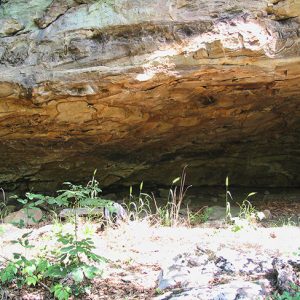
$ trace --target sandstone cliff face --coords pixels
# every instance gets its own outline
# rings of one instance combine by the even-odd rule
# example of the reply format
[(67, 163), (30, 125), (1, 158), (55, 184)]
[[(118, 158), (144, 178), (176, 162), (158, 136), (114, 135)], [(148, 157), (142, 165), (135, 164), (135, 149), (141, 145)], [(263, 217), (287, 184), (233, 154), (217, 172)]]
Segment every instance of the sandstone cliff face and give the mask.
[(235, 184), (253, 186), (299, 186), (300, 148), (300, 0), (234, 0), (52, 0), (1, 0), (0, 14), (0, 186), (19, 188), (51, 189), (64, 180), (76, 181), (89, 177), (96, 168), (102, 186), (148, 181), (157, 184), (169, 184), (185, 164), (189, 165), (189, 183), (196, 185), (222, 185), (227, 174)]

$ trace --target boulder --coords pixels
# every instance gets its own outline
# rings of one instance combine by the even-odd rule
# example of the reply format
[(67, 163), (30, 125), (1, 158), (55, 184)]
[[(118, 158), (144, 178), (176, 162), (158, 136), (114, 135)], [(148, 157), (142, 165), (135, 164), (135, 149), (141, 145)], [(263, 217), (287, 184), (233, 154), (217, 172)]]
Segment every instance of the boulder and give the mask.
[[(212, 206), (208, 208), (209, 210), (209, 215), (208, 219), (209, 221), (224, 220), (226, 216), (226, 209), (225, 207), (217, 206)], [(240, 208), (236, 206), (231, 206), (230, 211), (232, 217), (236, 217), (238, 216), (240, 212)]]
[(198, 246), (193, 252), (180, 253), (162, 267), (158, 280), (158, 290), (162, 291), (162, 295), (153, 299), (158, 300), (189, 300), (193, 299), (214, 300), (254, 299), (259, 300), (266, 299), (275, 289), (281, 293), (286, 291), (292, 295), (295, 294), (295, 288), (298, 284), (299, 278), (298, 274), (300, 263), (298, 259), (277, 258), (273, 258), (266, 253), (258, 253), (251, 251), (223, 247), (215, 251)]
[(249, 299), (261, 300), (266, 299), (266, 292), (262, 285), (258, 283), (254, 282), (249, 282), (241, 280), (236, 280), (227, 284), (222, 284), (217, 286), (207, 287), (204, 286), (202, 287), (187, 289), (180, 290), (174, 293), (170, 292), (158, 297), (155, 297), (154, 300), (233, 300), (238, 299), (251, 300)]
[(20, 210), (9, 214), (4, 218), (4, 223), (9, 223), (17, 225), (26, 225), (24, 226), (31, 225), (29, 226), (35, 225), (42, 220), (43, 216), (41, 209), (37, 208), (30, 208), (28, 209), (24, 208)]
[(290, 261), (278, 258), (275, 258), (272, 263), (275, 273), (277, 277), (277, 282), (276, 280), (277, 287), (280, 292), (284, 292), (284, 291), (288, 292), (292, 294), (295, 290), (295, 286), (299, 286), (299, 274), (297, 274), (300, 268), (300, 261), (295, 262), (290, 260)]
[(61, 212), (60, 210), (59, 217), (63, 218), (72, 217), (75, 215), (75, 212), (79, 217), (92, 216), (98, 215), (103, 213), (103, 209), (97, 208), (74, 208), (76, 209), (66, 208), (68, 209), (63, 209)]

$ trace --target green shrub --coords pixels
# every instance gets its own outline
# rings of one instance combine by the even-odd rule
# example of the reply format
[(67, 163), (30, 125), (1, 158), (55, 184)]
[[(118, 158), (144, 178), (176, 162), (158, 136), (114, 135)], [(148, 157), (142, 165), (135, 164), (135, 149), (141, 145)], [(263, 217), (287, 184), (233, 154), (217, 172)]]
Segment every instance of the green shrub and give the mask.
[(255, 196), (256, 192), (252, 192), (248, 194), (244, 200), (243, 199), (242, 204), (236, 203), (240, 206), (240, 210), (238, 218), (233, 218), (231, 212), (231, 204), (229, 200), (229, 197), (233, 202), (233, 198), (229, 190), (229, 179), (230, 178), (226, 177), (226, 184), (225, 182), (226, 187), (225, 204), (226, 206), (225, 219), (228, 224), (233, 224), (232, 230), (235, 232), (250, 224), (252, 220), (256, 218), (257, 212), (255, 208), (249, 200), (249, 197)]
[(159, 223), (165, 226), (175, 226), (179, 225), (181, 221), (180, 218), (180, 212), (186, 193), (191, 186), (191, 185), (187, 186), (185, 185), (186, 179), (186, 170), (187, 166), (185, 166), (182, 171), (182, 173), (180, 177), (175, 178), (172, 182), (169, 192), (168, 199), (166, 205), (159, 208), (155, 200), (156, 215), (159, 221)]
[(139, 193), (136, 197), (133, 193), (133, 189), (131, 185), (129, 192), (129, 200), (123, 205), (125, 206), (127, 210), (129, 215), (129, 219), (133, 221), (137, 221), (143, 218), (147, 218), (151, 216), (152, 214), (151, 207), (151, 203), (154, 199), (155, 202), (154, 196), (152, 199), (152, 196), (148, 194), (143, 192), (143, 182), (141, 182), (139, 188)]
[(194, 213), (189, 211), (188, 212), (188, 223), (193, 226), (199, 224), (204, 223), (208, 221), (210, 216), (212, 213), (213, 209), (209, 207), (205, 207), (203, 208), (202, 208), (198, 211)]
[[(86, 292), (91, 280), (103, 272), (96, 265), (107, 260), (103, 257), (92, 252), (95, 247), (91, 238), (78, 239), (78, 220), (76, 210), (74, 208), (74, 225), (72, 233), (64, 234), (60, 231), (56, 233), (56, 237), (59, 244), (55, 253), (54, 258), (46, 257), (40, 257), (33, 259), (28, 259), (26, 255), (18, 253), (13, 253), (13, 259), (8, 261), (6, 265), (0, 272), (0, 282), (4, 285), (15, 283), (18, 287), (39, 285), (55, 295), (58, 300), (67, 300), (71, 295), (77, 296)], [(35, 208), (43, 204), (52, 205), (59, 207), (106, 207), (114, 212), (113, 201), (103, 199), (97, 196), (101, 192), (98, 181), (94, 178), (85, 186), (77, 185), (67, 182), (67, 189), (58, 191), (58, 197), (45, 196), (40, 194), (27, 193), (25, 199), (16, 198), (18, 201), (23, 204), (25, 208)], [(28, 249), (33, 248), (28, 239), (31, 232), (25, 234), (17, 240), (11, 242), (20, 244), (25, 250), (25, 254)]]
[[(73, 234), (57, 234), (57, 240), (60, 244), (52, 260), (48, 257), (39, 257), (35, 259), (28, 259), (26, 255), (18, 253), (13, 253), (13, 259), (8, 261), (4, 269), (1, 270), (0, 277), (0, 281), (3, 285), (16, 284), (20, 289), (24, 286), (34, 286), (39, 285), (44, 288), (53, 293), (56, 298), (60, 300), (66, 300), (72, 295), (78, 295), (86, 292), (86, 289), (89, 285), (91, 280), (97, 276), (103, 274), (101, 270), (92, 263), (106, 262), (105, 258), (94, 253), (93, 250), (95, 247), (93, 241), (89, 238), (79, 240), (77, 237), (77, 226), (75, 225)], [(17, 240), (11, 242), (20, 244), (25, 250), (33, 248), (28, 239), (31, 232), (25, 234)], [(63, 284), (61, 283), (68, 277), (68, 282)]]

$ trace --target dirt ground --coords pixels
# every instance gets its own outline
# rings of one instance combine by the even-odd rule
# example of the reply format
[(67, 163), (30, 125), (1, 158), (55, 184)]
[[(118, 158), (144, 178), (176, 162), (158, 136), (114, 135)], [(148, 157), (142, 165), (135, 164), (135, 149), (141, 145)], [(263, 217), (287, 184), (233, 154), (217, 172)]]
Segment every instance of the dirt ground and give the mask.
[[(80, 236), (92, 236), (96, 246), (95, 253), (106, 257), (110, 261), (103, 266), (103, 276), (94, 280), (90, 293), (81, 299), (153, 299), (157, 293), (157, 282), (161, 269), (179, 253), (189, 251), (199, 245), (213, 251), (224, 251), (237, 250), (241, 252), (253, 252), (271, 257), (288, 257), (297, 251), (300, 245), (300, 228), (290, 224), (279, 227), (272, 226), (268, 227), (258, 226), (245, 228), (235, 233), (228, 228), (174, 227), (150, 226), (146, 220), (136, 221), (125, 223), (116, 228), (109, 227), (102, 231), (100, 224), (96, 222), (87, 222), (82, 220), (80, 227)], [(1, 253), (1, 260), (10, 259), (13, 253), (22, 251), (21, 247), (15, 244), (9, 242), (18, 238), (23, 234), (32, 230), (30, 241), (35, 247), (26, 255), (33, 256), (41, 251), (46, 246), (50, 249), (57, 245), (53, 236), (57, 230), (63, 229), (66, 233), (72, 230), (73, 224), (66, 223), (62, 224), (48, 224), (40, 225), (35, 228), (22, 229), (6, 224), (1, 225), (0, 245)], [(10, 296), (6, 299), (51, 299), (50, 295), (39, 287), (34, 289), (25, 289), (21, 290), (15, 289), (10, 290)]]
[[(275, 195), (264, 194), (262, 198), (252, 202), (258, 210), (268, 209), (272, 214), (271, 218), (234, 232), (230, 226), (215, 226), (215, 223), (209, 223), (199, 224), (194, 227), (185, 226), (167, 227), (151, 224), (146, 219), (142, 219), (123, 223), (119, 226), (107, 227), (103, 230), (102, 223), (98, 220), (80, 219), (79, 230), (79, 237), (92, 237), (96, 247), (94, 252), (108, 259), (107, 263), (101, 266), (103, 273), (102, 277), (94, 279), (89, 294), (82, 297), (82, 299), (114, 299), (118, 300), (153, 299), (161, 292), (157, 288), (158, 279), (163, 268), (171, 262), (174, 257), (180, 253), (189, 252), (196, 247), (203, 247), (213, 252), (239, 251), (241, 253), (251, 253), (255, 255), (265, 255), (267, 259), (278, 257), (290, 258), (299, 252), (300, 242), (300, 229), (299, 225), (300, 213), (300, 203), (299, 193), (285, 197), (280, 194)], [(13, 257), (13, 253), (22, 253), (31, 258), (44, 251), (49, 252), (57, 246), (55, 235), (58, 231), (73, 232), (73, 224), (49, 218), (48, 220), (31, 228), (18, 228), (9, 224), (0, 224), (0, 266)], [(34, 288), (18, 289), (12, 285), (9, 290), (3, 288), (1, 300), (8, 299), (52, 299), (50, 293), (40, 286)], [(23, 248), (17, 244), (12, 244), (11, 241), (19, 238), (25, 233), (31, 231), (30, 242), (34, 247), (25, 253)], [(201, 204), (190, 208), (195, 211), (206, 205), (202, 200)], [(216, 199), (215, 204), (220, 204)]]

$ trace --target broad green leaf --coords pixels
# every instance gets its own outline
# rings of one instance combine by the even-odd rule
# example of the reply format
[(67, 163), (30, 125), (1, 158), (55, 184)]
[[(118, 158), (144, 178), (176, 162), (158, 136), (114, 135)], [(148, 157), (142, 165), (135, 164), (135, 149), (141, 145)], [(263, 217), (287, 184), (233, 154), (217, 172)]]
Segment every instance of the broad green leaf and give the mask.
[(75, 249), (75, 246), (71, 245), (72, 246), (65, 247), (60, 249), (60, 252), (63, 253), (69, 253), (70, 251)]
[(28, 286), (32, 286), (31, 285), (35, 286), (38, 280), (37, 276), (30, 276), (26, 278), (26, 283)]
[(32, 276), (33, 276), (34, 272), (36, 271), (36, 267), (35, 264), (31, 264), (33, 265), (28, 265), (28, 266), (24, 268), (22, 273), (24, 274), (28, 274)]
[(65, 238), (61, 238), (59, 239), (58, 240), (58, 241), (65, 245), (69, 244), (69, 240)]
[(45, 197), (45, 196), (41, 194), (27, 193), (25, 194), (26, 196), (29, 200), (32, 200), (37, 199), (35, 200), (40, 200), (44, 201)]
[(88, 279), (92, 279), (96, 277), (96, 276), (101, 274), (103, 272), (97, 268), (93, 266), (83, 266), (83, 270), (85, 275)]
[(108, 260), (104, 257), (98, 255), (94, 253), (90, 253), (89, 255), (88, 253), (88, 258), (94, 261), (101, 262), (108, 262)]
[(85, 242), (91, 245), (95, 244), (94, 243), (91, 238), (87, 238), (86, 237)]
[(26, 203), (27, 205), (28, 200), (26, 199), (17, 199), (17, 201), (25, 205)]
[(40, 260), (37, 265), (37, 271), (43, 273), (47, 270), (50, 264), (49, 261), (42, 259), (44, 260)]
[(65, 289), (63, 289), (59, 291), (58, 292), (56, 295), (56, 296), (58, 299), (59, 300), (68, 300), (70, 295), (68, 291)]
[(66, 253), (64, 254), (62, 254), (58, 256), (58, 259), (62, 262), (67, 258), (68, 254)]
[(79, 246), (76, 247), (76, 251), (80, 253), (85, 253), (87, 251), (86, 248), (83, 247), (79, 245)]
[(11, 282), (15, 277), (15, 275), (18, 271), (18, 269), (16, 265), (12, 263), (9, 263), (5, 269), (1, 270), (0, 274), (0, 278), (3, 283), (7, 282)]
[[(14, 260), (15, 259), (19, 259), (21, 256), (21, 254), (19, 253), (13, 253)], [(14, 242), (15, 242), (15, 241), (14, 240)]]
[(44, 203), (45, 202), (44, 199), (42, 199), (37, 201), (33, 204), (36, 206), (37, 206)]
[(78, 268), (76, 269), (72, 272), (72, 276), (75, 281), (78, 282), (82, 282), (84, 278), (84, 274), (82, 268)]
[(21, 256), (21, 260), (25, 263), (23, 264), (27, 264), (28, 262), (27, 258), (25, 256)]
[(71, 293), (71, 288), (67, 286), (63, 286), (62, 284), (57, 284), (51, 288), (51, 292), (53, 292), (55, 297), (60, 300), (68, 300)]
[(78, 254), (78, 251), (75, 249), (77, 248), (74, 249), (69, 251), (68, 254), (72, 256), (73, 255), (74, 256)]
[(35, 194), (27, 192), (25, 195), (29, 200), (33, 200), (35, 198)]
[(65, 268), (63, 268), (59, 265), (53, 265), (49, 267), (47, 271), (46, 271), (44, 276), (46, 277), (55, 278), (64, 278), (67, 274), (67, 272)]

